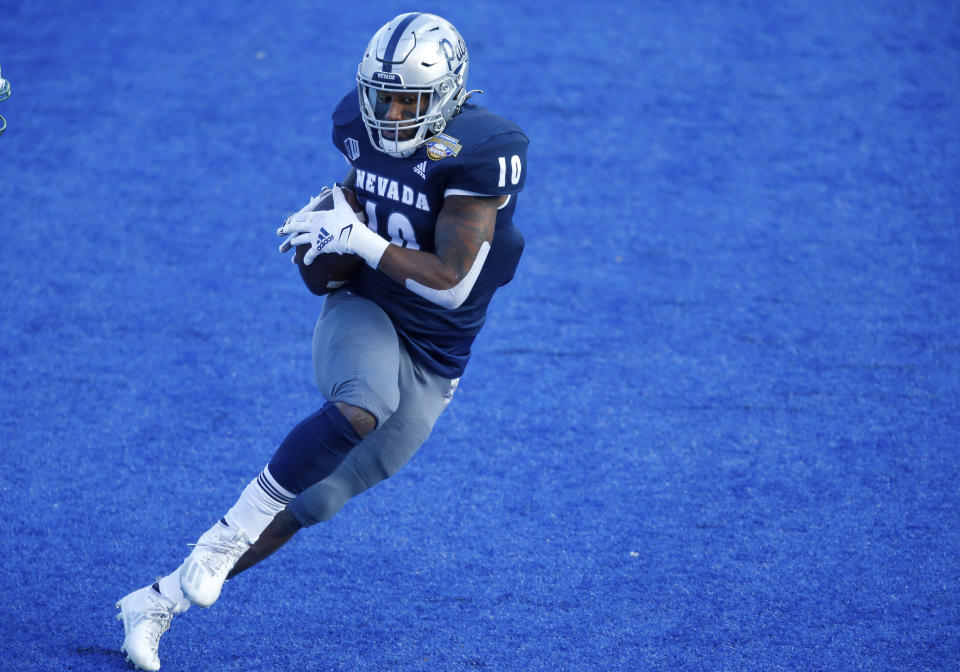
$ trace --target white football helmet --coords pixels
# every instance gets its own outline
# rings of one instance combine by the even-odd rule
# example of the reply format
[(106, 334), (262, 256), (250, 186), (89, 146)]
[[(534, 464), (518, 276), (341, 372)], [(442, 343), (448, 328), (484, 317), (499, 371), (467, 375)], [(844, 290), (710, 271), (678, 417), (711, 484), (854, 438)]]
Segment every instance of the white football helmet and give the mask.
[[(439, 16), (425, 13), (408, 13), (398, 16), (378, 30), (369, 43), (358, 68), (357, 80), (361, 112), (372, 146), (394, 157), (409, 157), (430, 135), (442, 132), (450, 118), (457, 113), (467, 96), (466, 85), (469, 58), (464, 40), (454, 26)], [(389, 104), (379, 103), (383, 91), (397, 96), (403, 94), (416, 99), (415, 111), (402, 120), (386, 120)]]

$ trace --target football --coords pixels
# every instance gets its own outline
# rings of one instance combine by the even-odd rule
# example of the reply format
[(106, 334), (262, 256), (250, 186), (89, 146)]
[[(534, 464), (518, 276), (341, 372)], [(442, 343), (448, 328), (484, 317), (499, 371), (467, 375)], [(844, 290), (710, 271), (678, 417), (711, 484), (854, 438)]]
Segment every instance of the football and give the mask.
[[(303, 258), (310, 245), (300, 245), (295, 248), (295, 259), (302, 281), (314, 295), (324, 295), (341, 287), (357, 270), (363, 262), (362, 258), (354, 254), (323, 253), (318, 255), (310, 265), (304, 265)], [(346, 200), (362, 222), (367, 223), (367, 217), (353, 190), (348, 187), (342, 187)], [(331, 191), (312, 209), (316, 211), (333, 209), (333, 196)]]

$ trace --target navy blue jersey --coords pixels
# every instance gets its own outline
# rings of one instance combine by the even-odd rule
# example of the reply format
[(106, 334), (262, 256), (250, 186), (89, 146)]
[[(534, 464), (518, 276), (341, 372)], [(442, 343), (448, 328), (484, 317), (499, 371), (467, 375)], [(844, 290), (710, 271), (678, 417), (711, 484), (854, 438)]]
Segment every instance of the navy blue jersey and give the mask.
[(512, 222), (517, 196), (525, 184), (527, 138), (515, 124), (469, 103), (449, 121), (443, 133), (432, 137), (408, 158), (394, 158), (372, 147), (360, 114), (358, 98), (355, 91), (342, 98), (333, 115), (333, 142), (357, 171), (355, 191), (368, 216), (368, 226), (396, 245), (435, 253), (434, 232), (445, 195), (511, 195), (507, 203), (498, 212), (492, 246), (480, 274), (462, 306), (449, 310), (426, 300), (377, 270), (364, 264), (347, 288), (376, 302), (387, 313), (412, 356), (433, 371), (448, 378), (460, 378), (470, 356), (471, 345), (485, 321), (487, 307), (496, 289), (512, 280), (524, 246), (522, 235)]

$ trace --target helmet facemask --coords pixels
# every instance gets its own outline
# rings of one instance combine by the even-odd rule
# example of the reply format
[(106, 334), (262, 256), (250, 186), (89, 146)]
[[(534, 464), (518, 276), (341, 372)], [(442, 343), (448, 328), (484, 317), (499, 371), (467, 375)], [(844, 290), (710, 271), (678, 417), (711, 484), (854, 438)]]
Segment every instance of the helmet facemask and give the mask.
[[(468, 94), (465, 89), (468, 61), (465, 44), (456, 29), (440, 17), (428, 14), (406, 14), (398, 17), (380, 29), (370, 42), (358, 69), (357, 79), (361, 114), (372, 146), (394, 157), (408, 157), (432, 135), (442, 132), (450, 118), (456, 114)], [(400, 102), (389, 119), (390, 106), (393, 102)]]
[[(372, 145), (393, 156), (408, 156), (430, 136), (442, 132), (448, 119), (462, 103), (466, 93), (463, 88), (458, 89), (451, 81), (445, 80), (434, 87), (406, 87), (369, 81), (362, 77), (362, 72), (358, 77), (362, 116)], [(395, 115), (389, 119), (391, 102), (400, 101), (403, 108), (402, 118), (397, 119)], [(447, 110), (451, 111), (445, 116)]]

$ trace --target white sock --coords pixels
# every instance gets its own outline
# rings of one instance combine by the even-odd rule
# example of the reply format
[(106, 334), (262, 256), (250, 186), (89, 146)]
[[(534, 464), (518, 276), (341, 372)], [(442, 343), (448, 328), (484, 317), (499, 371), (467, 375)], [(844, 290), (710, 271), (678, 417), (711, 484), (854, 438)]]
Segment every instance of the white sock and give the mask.
[(187, 610), (191, 604), (183, 594), (180, 585), (180, 577), (182, 565), (169, 575), (162, 578), (157, 582), (159, 587), (159, 592), (165, 597), (172, 600), (176, 603), (176, 613), (181, 613)]
[(268, 465), (262, 471), (259, 476), (248, 484), (237, 501), (224, 518), (230, 526), (238, 526), (245, 531), (251, 542), (255, 542), (263, 531), (273, 519), (296, 495), (279, 485), (270, 473)]

